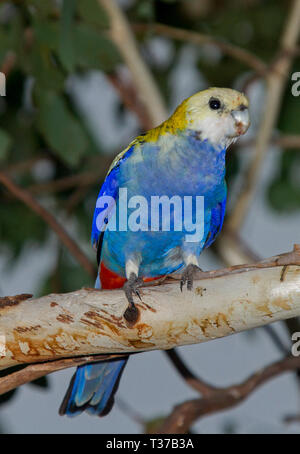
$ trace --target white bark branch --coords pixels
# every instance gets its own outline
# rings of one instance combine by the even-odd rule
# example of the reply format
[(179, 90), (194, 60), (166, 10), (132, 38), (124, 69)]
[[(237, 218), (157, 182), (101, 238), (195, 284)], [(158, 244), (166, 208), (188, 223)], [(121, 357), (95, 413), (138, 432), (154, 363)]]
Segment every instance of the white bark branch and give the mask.
[(181, 294), (178, 281), (171, 279), (160, 285), (146, 287), (142, 289), (142, 302), (138, 302), (139, 319), (133, 326), (129, 326), (123, 316), (127, 303), (122, 290), (104, 291), (85, 289), (65, 294), (52, 294), (37, 299), (17, 297), (0, 298), (0, 370), (17, 364), (32, 363), (86, 355), (105, 354), (120, 354), (159, 349), (169, 349), (177, 346), (202, 342), (236, 333), (279, 320), (300, 316), (300, 245), (291, 253), (280, 255), (256, 264), (233, 267), (228, 269), (202, 273), (194, 283), (194, 288), (191, 292), (184, 290)]

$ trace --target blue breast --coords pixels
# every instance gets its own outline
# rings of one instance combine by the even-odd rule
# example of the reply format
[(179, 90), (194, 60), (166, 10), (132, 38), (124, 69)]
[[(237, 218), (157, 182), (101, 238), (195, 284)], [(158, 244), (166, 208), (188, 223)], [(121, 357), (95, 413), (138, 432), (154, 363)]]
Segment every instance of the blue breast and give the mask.
[[(182, 258), (180, 248), (187, 233), (184, 224), (184, 208), (182, 212), (182, 231), (174, 231), (174, 225), (179, 214), (171, 203), (170, 207), (170, 223), (171, 231), (163, 231), (163, 217), (159, 215), (158, 226), (158, 231), (151, 231), (151, 224), (153, 220), (153, 214), (150, 209), (153, 196), (179, 197), (183, 201), (186, 196), (194, 199), (191, 213), (192, 221), (196, 222), (196, 196), (204, 196), (204, 221), (203, 238), (195, 244), (191, 245), (192, 252), (199, 255), (204, 247), (211, 243), (220, 229), (224, 216), (226, 196), (225, 171), (225, 150), (220, 148), (216, 149), (208, 141), (201, 141), (192, 133), (179, 136), (171, 136), (168, 140), (165, 136), (158, 144), (142, 143), (129, 150), (117, 167), (109, 174), (101, 190), (99, 195), (111, 195), (116, 202), (115, 223), (116, 231), (112, 231), (106, 228), (102, 251), (102, 259), (105, 265), (122, 276), (124, 276), (126, 258), (139, 254), (142, 258), (140, 269), (140, 274), (144, 276), (156, 276), (172, 272), (182, 266)], [(147, 218), (140, 216), (139, 221), (144, 231), (133, 231), (129, 228), (125, 231), (120, 231), (119, 226), (120, 217), (124, 216), (124, 210), (120, 208), (120, 200), (118, 195), (120, 189), (126, 192), (127, 200), (133, 203), (134, 208), (128, 207), (125, 217), (129, 222), (131, 216), (139, 205), (137, 197), (142, 197), (146, 202), (148, 207)], [(96, 207), (93, 224), (93, 241), (97, 240), (99, 236), (99, 218), (102, 226), (105, 222), (103, 215), (103, 209)]]

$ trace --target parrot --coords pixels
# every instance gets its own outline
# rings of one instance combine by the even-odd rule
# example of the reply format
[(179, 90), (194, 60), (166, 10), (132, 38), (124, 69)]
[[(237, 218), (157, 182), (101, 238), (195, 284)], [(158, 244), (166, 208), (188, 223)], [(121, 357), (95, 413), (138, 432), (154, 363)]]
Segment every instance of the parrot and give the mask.
[[(97, 251), (98, 273), (95, 287), (103, 289), (123, 288), (128, 304), (124, 317), (129, 324), (137, 321), (138, 313), (134, 298), (141, 298), (139, 290), (145, 281), (156, 279), (175, 272), (181, 272), (180, 289), (192, 290), (194, 273), (200, 269), (199, 258), (202, 251), (211, 245), (221, 230), (225, 214), (227, 191), (225, 176), (226, 149), (248, 130), (250, 124), (249, 101), (243, 93), (229, 88), (212, 87), (196, 93), (181, 103), (170, 117), (160, 125), (139, 136), (114, 159), (99, 193), (95, 208), (92, 229), (92, 242)], [(78, 367), (72, 379), (60, 409), (60, 414), (76, 415), (85, 411), (93, 415), (104, 416), (111, 410), (122, 373), (130, 355), (123, 358)], [(168, 197), (170, 210), (169, 225), (163, 217), (157, 220), (152, 212), (145, 217), (140, 207), (154, 198)], [(175, 210), (176, 198), (198, 197), (204, 202), (195, 207), (191, 204), (184, 210)], [(188, 214), (195, 228), (199, 227), (199, 235), (190, 235), (190, 225), (180, 229), (173, 227)], [(137, 210), (134, 221), (128, 229), (133, 207)], [(127, 199), (128, 206), (124, 206), (125, 194)]]

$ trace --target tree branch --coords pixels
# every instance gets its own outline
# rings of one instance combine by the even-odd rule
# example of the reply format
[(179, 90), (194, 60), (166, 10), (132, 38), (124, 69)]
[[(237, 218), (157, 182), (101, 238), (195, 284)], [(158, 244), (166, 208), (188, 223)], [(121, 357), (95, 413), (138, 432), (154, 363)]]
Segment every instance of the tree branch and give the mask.
[[(276, 321), (290, 318), (300, 315), (300, 245), (293, 252), (276, 256), (255, 264), (231, 267), (226, 269), (197, 274), (193, 291), (180, 293), (178, 282), (170, 277), (161, 285), (149, 285), (142, 288), (142, 302), (138, 302), (139, 318), (135, 325), (128, 324), (123, 316), (127, 303), (122, 290), (106, 290), (84, 289), (65, 294), (51, 294), (34, 300), (28, 295), (0, 298), (0, 369), (5, 369), (17, 365), (57, 360), (90, 355), (117, 355), (158, 349), (167, 350), (177, 346), (203, 342), (232, 334)], [(26, 381), (32, 380), (29, 369), (25, 368)], [(23, 379), (21, 370), (17, 377), (16, 387)], [(76, 363), (76, 358), (75, 363), (71, 361), (65, 366), (70, 367)], [(9, 381), (10, 390), (14, 382)]]
[(93, 355), (95, 356), (77, 357), (35, 364), (32, 364), (18, 371), (11, 373), (0, 378), (0, 395), (8, 392), (24, 384), (32, 381), (54, 372), (72, 367), (77, 367), (83, 365), (101, 361), (106, 361), (111, 359), (115, 359), (123, 355)]
[(77, 244), (57, 221), (53, 215), (48, 211), (36, 200), (32, 196), (27, 190), (18, 186), (6, 175), (0, 171), (0, 181), (14, 196), (20, 200), (45, 221), (49, 226), (57, 235), (73, 256), (90, 275), (91, 277), (95, 278), (96, 274), (95, 266), (81, 250)]
[[(291, 149), (299, 149), (300, 147), (300, 135), (296, 135), (282, 134), (277, 137), (273, 137), (270, 142), (273, 145), (275, 145), (288, 150)], [(239, 143), (239, 149), (255, 146), (255, 142), (252, 138), (248, 140), (244, 140), (240, 145)], [(228, 150), (230, 152), (232, 148)]]
[(126, 108), (127, 108), (135, 114), (139, 122), (141, 128), (145, 131), (153, 128), (156, 124), (150, 116), (148, 110), (145, 105), (140, 101), (140, 97), (137, 91), (136, 87), (133, 82), (126, 81), (122, 74), (109, 74), (108, 78), (119, 94)]
[(209, 395), (216, 389), (198, 377), (195, 376), (187, 367), (176, 350), (172, 349), (166, 351), (166, 354), (183, 379), (185, 380), (187, 384), (200, 393), (204, 396)]
[(127, 20), (123, 12), (117, 4), (115, 0), (98, 0), (101, 7), (104, 8), (110, 19), (110, 37), (117, 47), (122, 57), (132, 76), (133, 82), (142, 103), (144, 104), (147, 114), (155, 127), (167, 118), (167, 111), (163, 100), (154, 80), (152, 75), (148, 69), (140, 55), (135, 39)]
[(296, 370), (300, 367), (300, 357), (288, 357), (284, 359), (268, 366), (255, 373), (246, 380), (240, 384), (231, 386), (227, 388), (221, 388), (217, 389), (207, 396), (200, 399), (196, 399), (185, 402), (175, 407), (170, 416), (166, 418), (158, 433), (162, 434), (181, 433), (179, 434), (187, 433), (194, 422), (201, 417), (226, 409), (230, 408), (235, 406), (247, 398), (260, 386), (271, 379), (283, 373)]
[(152, 23), (150, 24), (133, 24), (132, 27), (137, 32), (143, 31), (141, 32), (149, 31), (175, 40), (187, 42), (196, 45), (212, 44), (216, 46), (225, 54), (242, 62), (251, 68), (261, 76), (265, 76), (268, 70), (268, 65), (256, 56), (247, 50), (221, 40), (210, 35), (174, 27), (158, 23)]

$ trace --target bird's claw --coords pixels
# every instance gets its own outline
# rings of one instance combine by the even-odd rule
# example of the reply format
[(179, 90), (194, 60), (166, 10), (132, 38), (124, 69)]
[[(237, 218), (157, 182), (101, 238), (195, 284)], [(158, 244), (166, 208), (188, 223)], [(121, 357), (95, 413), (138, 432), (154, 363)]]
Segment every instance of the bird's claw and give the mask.
[(140, 292), (137, 288), (135, 291), (135, 293), (138, 297), (140, 300), (141, 301), (142, 301), (141, 294), (140, 296)]
[(143, 284), (143, 282), (142, 278), (138, 278), (136, 275), (132, 274), (128, 280), (124, 285), (123, 287), (126, 297), (128, 301), (131, 305), (134, 305), (133, 295), (136, 295), (141, 301), (141, 295), (139, 289)]
[(185, 284), (187, 285), (187, 289), (190, 291), (191, 291), (193, 287), (194, 273), (198, 271), (202, 271), (201, 268), (196, 265), (192, 264), (189, 264), (185, 269), (182, 274), (181, 280), (180, 283), (180, 290), (182, 291)]
[(135, 274), (132, 273), (129, 278), (127, 282), (124, 284), (123, 289), (124, 291), (129, 304), (125, 312), (124, 313), (124, 317), (128, 322), (132, 323), (136, 322), (137, 318), (138, 318), (138, 310), (135, 305), (134, 302), (133, 296), (136, 295), (142, 302), (141, 295), (139, 289), (143, 284), (143, 280), (142, 278), (138, 278)]

